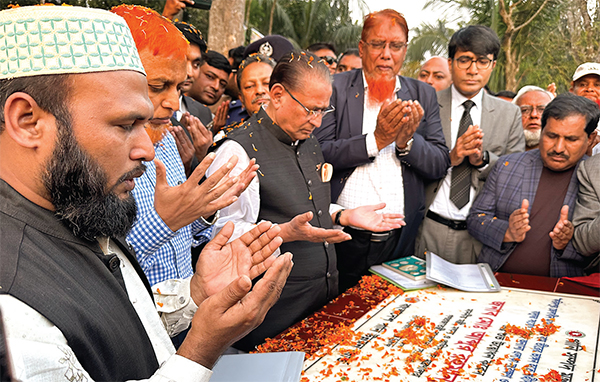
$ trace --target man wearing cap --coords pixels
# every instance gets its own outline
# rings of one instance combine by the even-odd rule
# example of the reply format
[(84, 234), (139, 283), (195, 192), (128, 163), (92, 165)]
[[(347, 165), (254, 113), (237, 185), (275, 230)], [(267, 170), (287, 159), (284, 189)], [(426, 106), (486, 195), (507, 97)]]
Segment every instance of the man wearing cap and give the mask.
[(541, 119), (542, 133), (539, 149), (503, 156), (494, 165), (481, 192), (473, 204), (467, 220), (469, 234), (484, 244), (477, 261), (488, 263), (493, 271), (554, 277), (581, 276), (589, 260), (575, 249), (572, 242), (573, 232), (572, 216), (578, 189), (577, 168), (585, 155), (588, 144), (596, 136), (595, 129), (600, 117), (600, 110), (595, 103), (582, 97), (577, 97), (567, 93), (558, 96), (546, 106)]
[(541, 120), (542, 114), (547, 104), (555, 98), (554, 94), (537, 86), (528, 85), (521, 88), (512, 101), (512, 103), (518, 106), (521, 111), (523, 130), (525, 136), (526, 146), (526, 150), (530, 150), (538, 148), (541, 135)]
[[(600, 105), (600, 63), (584, 63), (577, 68), (573, 76), (573, 80), (571, 83), (570, 92), (576, 95), (585, 97), (595, 102)], [(600, 142), (600, 134), (590, 145), (588, 152), (589, 155), (600, 153), (600, 145), (597, 144)]]
[[(189, 381), (207, 381), (219, 354), (234, 340), (256, 326), (276, 299), (292, 263), (288, 254), (275, 260), (269, 256), (279, 245), (278, 228), (261, 227), (243, 239), (226, 245), (232, 226), (206, 248), (198, 273), (190, 278), (165, 282), (155, 296), (162, 318), (156, 312), (149, 284), (123, 238), (135, 218), (135, 202), (131, 195), (135, 179), (145, 171), (142, 162), (154, 159), (154, 151), (144, 125), (154, 115), (143, 67), (131, 34), (123, 18), (102, 10), (74, 7), (23, 7), (0, 12), (0, 21), (5, 29), (19, 32), (1, 35), (0, 86), (0, 264), (0, 302), (16, 380), (120, 381), (141, 379)], [(164, 325), (172, 334), (188, 325), (193, 316), (194, 326), (176, 355)], [(264, 277), (252, 287), (250, 279), (268, 268)], [(227, 267), (230, 260), (242, 266), (235, 270)]]

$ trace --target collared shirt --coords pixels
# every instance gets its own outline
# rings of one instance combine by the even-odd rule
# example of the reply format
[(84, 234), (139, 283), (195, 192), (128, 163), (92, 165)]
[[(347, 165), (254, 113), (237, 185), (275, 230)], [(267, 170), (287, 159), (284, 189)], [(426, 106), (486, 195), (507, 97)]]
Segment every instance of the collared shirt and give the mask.
[[(209, 241), (212, 233), (212, 227), (208, 227), (198, 220), (176, 231), (172, 231), (157, 213), (154, 207), (154, 195), (156, 183), (156, 168), (153, 162), (144, 162), (147, 168), (146, 172), (140, 177), (135, 179), (135, 187), (132, 192), (135, 198), (138, 210), (135, 224), (127, 237), (127, 241), (135, 248), (136, 256), (151, 285), (170, 279), (174, 279), (190, 277), (193, 273), (191, 262), (191, 247)], [(186, 182), (185, 171), (174, 139), (171, 134), (166, 134), (164, 138), (155, 145), (155, 155), (167, 168), (167, 183), (172, 187)]]
[[(357, 167), (347, 181), (336, 203), (348, 208), (354, 208), (364, 205), (377, 204), (385, 201), (386, 205), (382, 212), (404, 214), (404, 188), (401, 163), (395, 152), (395, 141), (383, 149), (378, 150), (374, 134), (378, 114), (382, 105), (370, 107), (368, 100), (368, 85), (363, 71), (363, 79), (365, 90), (362, 133), (366, 135), (366, 146), (369, 157), (375, 158), (372, 162)], [(393, 99), (396, 100), (396, 94), (401, 88), (400, 80), (397, 76)]]
[(183, 96), (180, 96), (179, 99), (179, 110), (175, 111), (174, 114), (175, 119), (179, 122), (185, 112), (189, 112), (188, 111), (184, 101), (183, 103)]
[[(160, 367), (148, 381), (163, 382), (175, 380), (185, 382), (208, 382), (212, 372), (199, 364), (176, 354), (169, 336), (175, 334), (188, 326), (197, 308), (190, 294), (189, 280), (170, 280), (165, 283), (156, 285), (153, 289), (156, 298), (164, 307), (155, 306), (142, 281), (125, 255), (107, 238), (98, 239), (104, 254), (115, 254), (119, 257), (121, 270), (129, 298), (152, 344)], [(13, 363), (17, 380), (26, 381), (30, 380), (41, 381), (92, 381), (88, 373), (84, 370), (68, 344), (62, 332), (41, 314), (11, 295), (1, 294), (0, 305), (4, 314), (7, 343)], [(166, 295), (158, 295), (157, 289), (168, 291)], [(165, 331), (164, 323), (171, 328), (171, 333)], [(161, 318), (157, 313), (158, 308)]]
[[(450, 195), (452, 167), (450, 167), (430, 208), (430, 210), (446, 218), (456, 220), (466, 220), (476, 195), (474, 187), (471, 185), (469, 202), (464, 207), (459, 210), (450, 200)], [(463, 104), (468, 98), (458, 92), (453, 84), (451, 87), (452, 97), (451, 122), (451, 142), (447, 142), (452, 150), (456, 144), (460, 121), (464, 112), (464, 108)], [(471, 99), (475, 104), (470, 111), (470, 114), (474, 125), (480, 126), (482, 115), (482, 108), (483, 90), (481, 90)]]

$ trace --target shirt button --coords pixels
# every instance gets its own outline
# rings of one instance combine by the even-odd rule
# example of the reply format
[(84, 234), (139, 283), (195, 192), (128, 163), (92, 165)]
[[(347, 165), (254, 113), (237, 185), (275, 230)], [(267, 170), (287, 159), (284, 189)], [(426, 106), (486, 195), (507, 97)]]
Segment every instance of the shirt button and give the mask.
[(120, 263), (120, 262), (119, 258), (115, 256), (109, 260), (109, 269), (113, 272), (119, 267)]
[(180, 185), (184, 183), (183, 181), (179, 180), (177, 183), (177, 185)]
[(308, 186), (312, 186), (312, 180), (308, 180), (307, 182)]
[(179, 296), (179, 302), (180, 304), (184, 304), (185, 302), (185, 297), (181, 296), (180, 298)]

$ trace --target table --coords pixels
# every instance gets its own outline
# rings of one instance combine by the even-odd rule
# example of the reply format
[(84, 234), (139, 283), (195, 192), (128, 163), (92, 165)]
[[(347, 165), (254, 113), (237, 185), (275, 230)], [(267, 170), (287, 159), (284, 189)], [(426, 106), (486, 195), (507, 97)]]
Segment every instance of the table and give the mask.
[[(363, 279), (361, 287), (352, 289), (320, 311), (260, 347), (259, 351), (275, 351), (302, 350), (307, 352), (303, 381), (358, 381), (362, 380), (401, 381), (556, 381), (559, 375), (563, 381), (579, 382), (600, 380), (598, 341), (600, 322), (600, 291), (562, 280), (519, 275), (497, 274), (498, 281), (504, 286), (511, 285), (499, 293), (466, 293), (447, 288), (430, 289), (403, 293), (400, 289), (374, 276)], [(594, 296), (572, 295), (555, 291), (585, 292)], [(526, 289), (514, 288), (515, 284)]]

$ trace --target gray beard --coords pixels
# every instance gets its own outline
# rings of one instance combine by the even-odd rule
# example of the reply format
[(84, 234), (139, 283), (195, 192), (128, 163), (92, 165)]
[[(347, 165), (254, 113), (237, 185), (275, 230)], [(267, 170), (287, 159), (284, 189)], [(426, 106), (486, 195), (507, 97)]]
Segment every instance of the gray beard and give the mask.
[(534, 147), (538, 145), (541, 137), (541, 129), (533, 130), (525, 130), (524, 128), (524, 133), (527, 147)]

